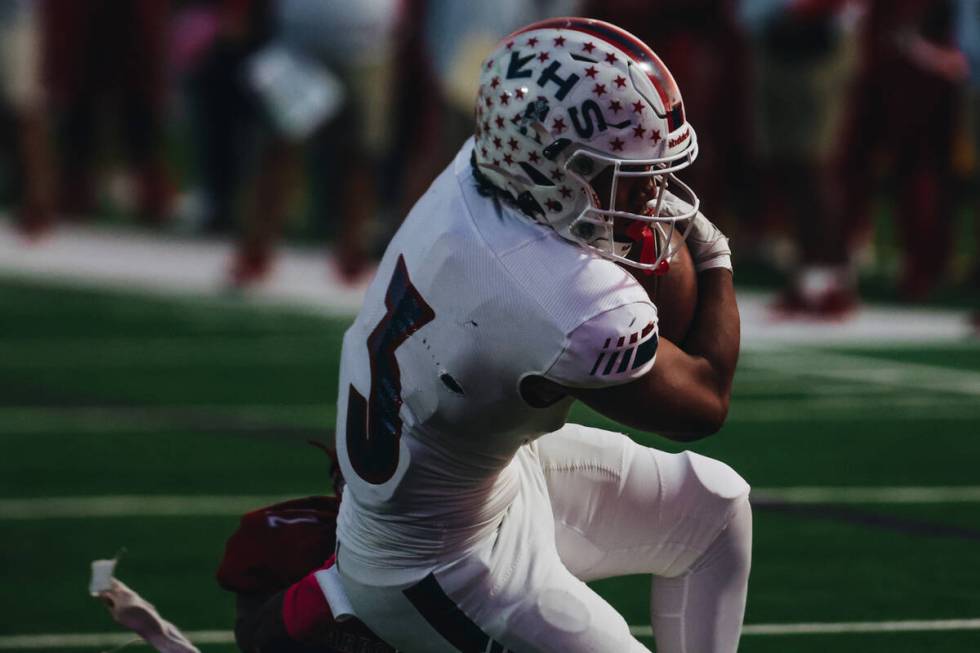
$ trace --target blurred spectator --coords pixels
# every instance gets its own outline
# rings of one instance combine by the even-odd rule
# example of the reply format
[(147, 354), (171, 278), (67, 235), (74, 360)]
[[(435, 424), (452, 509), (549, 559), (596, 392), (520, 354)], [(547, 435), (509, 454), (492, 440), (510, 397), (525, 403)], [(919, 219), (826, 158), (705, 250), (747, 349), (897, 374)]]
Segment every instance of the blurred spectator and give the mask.
[(535, 21), (558, 16), (578, 15), (584, 0), (500, 0), (490, 3), (462, 2), (455, 0), (407, 0), (405, 30), (406, 37), (399, 48), (399, 77), (402, 82), (397, 114), (399, 152), (406, 152), (399, 159), (403, 195), (399, 213), (404, 216), (472, 131), (472, 111), (477, 91), (480, 65), (499, 40), (515, 29)]
[(378, 167), (389, 141), (392, 48), (399, 0), (363, 0), (354, 4), (343, 0), (280, 0), (273, 4), (273, 33), (267, 45), (247, 60), (245, 72), (261, 106), (267, 123), (254, 180), (254, 196), (246, 212), (244, 231), (231, 270), (231, 283), (246, 286), (264, 278), (270, 269), (274, 245), (286, 220), (291, 189), (299, 175), (301, 147), (341, 111), (345, 140), (341, 143), (343, 179), (340, 185), (339, 227), (334, 259), (341, 278), (354, 283), (369, 269), (368, 246), (369, 228), (378, 208)]
[(99, 156), (104, 153), (105, 141), (100, 138), (103, 119), (110, 116), (116, 124), (130, 173), (136, 178), (138, 214), (146, 223), (157, 224), (169, 217), (173, 191), (164, 163), (165, 48), (170, 0), (45, 0), (42, 6), (44, 42), (45, 73), (58, 130), (62, 156), (58, 181), (59, 209), (73, 216), (88, 215), (97, 208)]
[(899, 292), (906, 301), (926, 298), (944, 272), (950, 254), (952, 214), (951, 168), (953, 139), (962, 84), (968, 73), (965, 58), (954, 46), (951, 2), (947, 0), (867, 0), (867, 14), (861, 27), (858, 70), (851, 89), (847, 115), (837, 161), (844, 223), (851, 248), (859, 247), (871, 237), (870, 208), (882, 154), (894, 172), (897, 190), (896, 217), (904, 252)]
[(50, 171), (46, 117), (40, 82), (40, 44), (36, 3), (32, 0), (0, 0), (0, 105), (11, 115), (16, 141), (14, 148), (16, 185), (20, 190), (18, 199), (17, 223), (22, 232), (31, 237), (39, 236), (52, 224)]
[[(749, 215), (748, 208), (755, 193), (755, 163), (753, 123), (750, 111), (748, 55), (745, 40), (736, 22), (735, 0), (589, 0), (584, 14), (619, 25), (650, 45), (672, 72), (683, 92), (686, 115), (696, 130), (701, 145), (697, 163), (681, 175), (696, 188), (708, 215), (726, 231), (744, 231), (751, 226), (745, 223), (758, 217)], [(733, 229), (735, 221), (741, 229)]]
[[(980, 302), (980, 0), (956, 0), (956, 41), (968, 64), (969, 76), (968, 119), (973, 148), (973, 198), (974, 202), (973, 219), (973, 255), (972, 268), (969, 278), (974, 301)], [(971, 321), (980, 335), (980, 310), (975, 310)]]
[(196, 191), (202, 201), (201, 229), (207, 233), (230, 233), (236, 226), (235, 214), (246, 166), (252, 152), (258, 116), (254, 98), (248, 88), (244, 72), (246, 61), (267, 42), (271, 28), (271, 8), (268, 0), (203, 0), (188, 5), (175, 17), (173, 59), (176, 73), (185, 78), (198, 178)]
[(836, 318), (845, 315), (856, 306), (855, 275), (849, 264), (846, 241), (838, 207), (832, 203), (828, 177), (830, 146), (839, 128), (842, 101), (851, 70), (851, 49), (841, 30), (841, 16), (846, 0), (743, 0), (739, 15), (752, 36), (755, 68), (758, 130), (764, 182), (765, 209), (769, 215), (782, 208), (793, 231), (797, 260), (795, 272), (773, 307), (781, 314)]

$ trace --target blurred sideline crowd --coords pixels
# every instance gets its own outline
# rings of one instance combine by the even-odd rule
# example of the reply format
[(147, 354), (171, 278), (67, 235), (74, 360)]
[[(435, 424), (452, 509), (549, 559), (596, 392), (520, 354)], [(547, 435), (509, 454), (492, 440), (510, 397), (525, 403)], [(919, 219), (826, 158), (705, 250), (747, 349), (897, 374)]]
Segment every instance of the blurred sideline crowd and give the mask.
[(698, 190), (706, 213), (732, 235), (741, 260), (776, 258), (788, 272), (776, 311), (833, 318), (847, 315), (857, 305), (857, 267), (875, 241), (878, 207), (887, 206), (901, 261), (895, 279), (900, 298), (918, 302), (952, 279), (950, 261), (959, 254), (958, 283), (980, 285), (980, 166), (980, 0), (496, 0), (487, 3), (452, 0), (0, 0), (0, 199), (27, 240), (42, 238), (61, 221), (90, 220), (123, 204), (126, 216), (150, 226), (232, 237), (236, 244), (226, 280), (239, 288), (262, 282), (273, 268), (277, 244), (302, 215), (307, 237), (329, 244), (337, 276), (352, 285), (364, 279), (403, 216), (472, 131), (472, 108), (481, 61), (503, 34), (531, 21), (559, 15), (584, 15), (616, 23), (650, 44), (677, 78), (702, 148), (697, 163), (683, 175)]

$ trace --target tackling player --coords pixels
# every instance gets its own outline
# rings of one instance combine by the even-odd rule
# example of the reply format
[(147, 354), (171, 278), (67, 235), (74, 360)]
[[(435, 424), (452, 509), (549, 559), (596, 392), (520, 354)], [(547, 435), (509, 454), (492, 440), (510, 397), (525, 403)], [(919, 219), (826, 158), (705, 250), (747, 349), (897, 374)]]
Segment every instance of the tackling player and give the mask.
[[(687, 442), (718, 430), (726, 418), (739, 346), (739, 325), (727, 240), (698, 210), (698, 199), (674, 174), (694, 161), (698, 145), (671, 74), (651, 49), (624, 30), (599, 21), (569, 17), (533, 24), (505, 38), (484, 63), (476, 109), (476, 133), (411, 211), (387, 249), (360, 313), (343, 340), (336, 444), (346, 485), (338, 520), (337, 569), (354, 612), (377, 634), (401, 651), (648, 651), (631, 634), (627, 623), (584, 581), (628, 574), (653, 574), (650, 620), (660, 653), (736, 651), (740, 633), (750, 564), (751, 522), (747, 485), (729, 466), (693, 453), (670, 454), (637, 444), (622, 434), (565, 422), (575, 399), (624, 425)], [(654, 272), (670, 254), (659, 243), (676, 228), (686, 234), (700, 285), (696, 318), (682, 344), (659, 337), (657, 308), (631, 273)]]

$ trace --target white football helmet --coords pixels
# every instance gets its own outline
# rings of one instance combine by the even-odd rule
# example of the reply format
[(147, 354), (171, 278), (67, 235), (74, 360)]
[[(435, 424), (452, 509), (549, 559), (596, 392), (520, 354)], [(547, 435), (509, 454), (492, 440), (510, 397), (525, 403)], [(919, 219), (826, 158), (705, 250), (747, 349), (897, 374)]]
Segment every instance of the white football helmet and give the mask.
[[(561, 236), (613, 260), (648, 271), (664, 271), (671, 252), (663, 243), (669, 243), (676, 224), (695, 217), (700, 203), (694, 192), (674, 175), (694, 161), (698, 150), (694, 129), (686, 120), (680, 91), (667, 67), (645, 43), (610, 23), (584, 18), (557, 18), (531, 24), (504, 38), (484, 62), (476, 106), (475, 165), (490, 184), (510, 195), (522, 211), (537, 221), (550, 225)], [(617, 184), (623, 177), (649, 177), (656, 193), (642, 214), (616, 208)], [(608, 167), (613, 168), (609, 201), (603, 207), (591, 182)], [(663, 204), (667, 188), (690, 206), (690, 211), (668, 215)], [(627, 257), (635, 244), (642, 249)]]

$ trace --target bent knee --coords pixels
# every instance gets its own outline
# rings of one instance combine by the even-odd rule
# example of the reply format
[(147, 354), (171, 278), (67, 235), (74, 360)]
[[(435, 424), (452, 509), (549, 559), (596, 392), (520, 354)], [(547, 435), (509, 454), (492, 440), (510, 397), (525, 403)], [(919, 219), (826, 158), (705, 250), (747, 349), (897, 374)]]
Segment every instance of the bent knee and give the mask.
[(752, 512), (748, 497), (742, 497), (734, 504), (732, 514), (728, 522), (701, 557), (692, 566), (690, 571), (694, 573), (707, 568), (720, 569), (726, 577), (744, 580), (748, 578), (751, 566), (752, 534)]
[(670, 533), (664, 545), (654, 574), (673, 578), (684, 573), (711, 547), (713, 543), (737, 518), (743, 523), (747, 517), (749, 537), (751, 533), (751, 509), (748, 502), (750, 485), (727, 464), (692, 452), (684, 452), (670, 457), (661, 466), (665, 482), (665, 501), (662, 507), (660, 527), (669, 529)]
[(691, 452), (683, 452), (682, 456), (686, 457), (691, 469), (704, 490), (712, 496), (725, 500), (733, 501), (748, 496), (750, 489), (749, 484), (733, 469), (728, 465), (720, 461)]
[(506, 630), (510, 641), (523, 644), (528, 650), (549, 650), (577, 653), (602, 650), (629, 651), (645, 650), (634, 639), (624, 618), (607, 603), (583, 585), (560, 583), (529, 595), (522, 609), (514, 611), (507, 620)]

